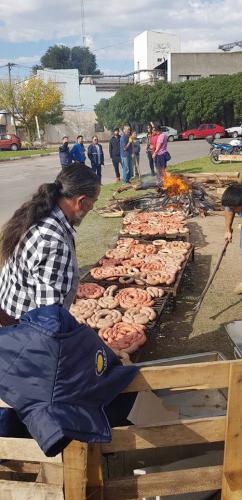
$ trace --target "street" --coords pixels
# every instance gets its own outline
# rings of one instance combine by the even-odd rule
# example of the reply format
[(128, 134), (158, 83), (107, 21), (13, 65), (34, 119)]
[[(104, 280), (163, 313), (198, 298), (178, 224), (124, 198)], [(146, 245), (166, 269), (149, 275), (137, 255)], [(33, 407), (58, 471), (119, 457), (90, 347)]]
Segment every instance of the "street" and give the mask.
[[(5, 222), (22, 203), (28, 199), (31, 195), (42, 183), (55, 181), (54, 180), (60, 169), (59, 159), (58, 154), (49, 156), (26, 159), (14, 161), (0, 162), (0, 184), (1, 188), (0, 207), (0, 226)], [(171, 155), (171, 164), (176, 164), (184, 161), (198, 158), (207, 155), (209, 150), (208, 142), (201, 140), (199, 141), (189, 141), (169, 143), (169, 151)], [(108, 152), (108, 144), (103, 144), (106, 161), (106, 165), (103, 169), (103, 184), (107, 184), (114, 181), (114, 172)], [(146, 157), (144, 144), (141, 148), (141, 174), (149, 173), (149, 168)], [(88, 159), (87, 164), (90, 164)]]

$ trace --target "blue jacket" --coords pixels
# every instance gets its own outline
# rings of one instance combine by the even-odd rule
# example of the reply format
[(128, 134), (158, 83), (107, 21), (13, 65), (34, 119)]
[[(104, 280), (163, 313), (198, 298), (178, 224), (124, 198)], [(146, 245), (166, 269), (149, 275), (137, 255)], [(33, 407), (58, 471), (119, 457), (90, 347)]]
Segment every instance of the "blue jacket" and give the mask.
[(72, 439), (88, 442), (109, 442), (111, 438), (111, 430), (104, 409), (132, 380), (139, 369), (134, 366), (124, 367), (113, 352), (107, 347), (93, 330), (84, 324), (79, 324), (67, 310), (57, 304), (32, 310), (22, 316), (19, 325), (1, 328), (0, 333), (0, 397), (16, 411), (19, 418), (26, 426), (30, 434), (37, 442), (46, 455), (53, 456), (60, 452)]
[(102, 146), (99, 144), (98, 144), (100, 148), (100, 160), (99, 160), (96, 147), (92, 144), (91, 143), (88, 147), (88, 158), (89, 158), (91, 162), (91, 166), (95, 167), (100, 165), (104, 165), (104, 155)]
[(63, 143), (59, 148), (59, 155), (61, 166), (64, 168), (68, 167), (71, 163), (72, 161), (69, 148), (68, 143)]
[(74, 161), (78, 161), (81, 163), (85, 163), (86, 157), (85, 152), (85, 148), (84, 144), (81, 144), (77, 143), (75, 144), (74, 144), (70, 152), (71, 158)]

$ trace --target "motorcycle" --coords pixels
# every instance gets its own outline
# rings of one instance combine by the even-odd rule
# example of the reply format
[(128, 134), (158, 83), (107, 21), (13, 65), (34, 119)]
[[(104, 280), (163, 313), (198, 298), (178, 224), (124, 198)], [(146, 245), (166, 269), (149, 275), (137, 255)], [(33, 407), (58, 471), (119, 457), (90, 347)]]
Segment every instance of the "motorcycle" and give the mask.
[(212, 141), (208, 141), (210, 145), (210, 158), (213, 163), (218, 164), (222, 163), (222, 160), (219, 160), (219, 156), (224, 155), (238, 155), (242, 154), (242, 141), (241, 141), (237, 139), (233, 139), (230, 143), (217, 143)]

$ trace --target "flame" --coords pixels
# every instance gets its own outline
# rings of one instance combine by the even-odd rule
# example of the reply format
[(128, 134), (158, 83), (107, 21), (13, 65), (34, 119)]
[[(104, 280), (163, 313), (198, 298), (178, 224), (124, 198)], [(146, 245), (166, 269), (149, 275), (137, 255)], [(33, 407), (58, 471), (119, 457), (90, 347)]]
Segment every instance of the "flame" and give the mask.
[(190, 188), (188, 184), (180, 177), (175, 174), (170, 174), (166, 172), (165, 173), (163, 177), (163, 188), (166, 189), (168, 195), (171, 196), (181, 195), (186, 193), (188, 192)]

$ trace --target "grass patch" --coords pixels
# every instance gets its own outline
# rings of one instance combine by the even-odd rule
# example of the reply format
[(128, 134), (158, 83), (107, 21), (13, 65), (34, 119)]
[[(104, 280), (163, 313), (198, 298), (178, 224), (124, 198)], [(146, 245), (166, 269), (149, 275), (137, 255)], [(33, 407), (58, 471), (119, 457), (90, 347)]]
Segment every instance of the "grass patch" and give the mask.
[(220, 164), (216, 165), (211, 162), (209, 157), (202, 157), (197, 159), (193, 160), (186, 161), (172, 166), (172, 163), (169, 167), (169, 172), (174, 173), (190, 173), (215, 172), (227, 172), (231, 171), (235, 172), (240, 172), (242, 175), (242, 162), (237, 162)]
[(3, 159), (8, 159), (14, 157), (30, 156), (38, 154), (47, 154), (52, 152), (56, 152), (58, 151), (54, 148), (50, 148), (47, 150), (43, 149), (37, 150), (29, 150), (9, 151), (0, 151), (0, 160)]

